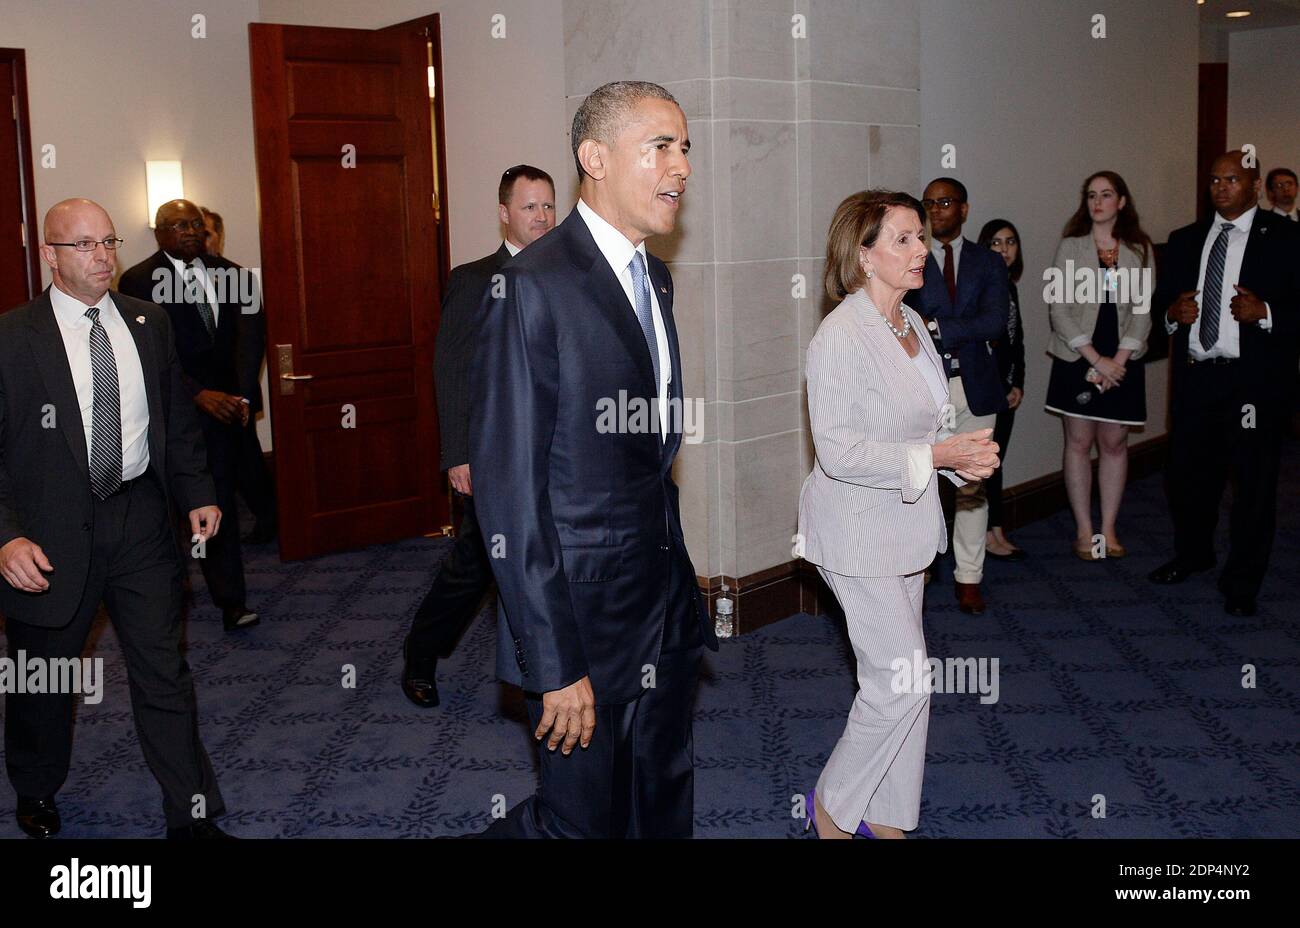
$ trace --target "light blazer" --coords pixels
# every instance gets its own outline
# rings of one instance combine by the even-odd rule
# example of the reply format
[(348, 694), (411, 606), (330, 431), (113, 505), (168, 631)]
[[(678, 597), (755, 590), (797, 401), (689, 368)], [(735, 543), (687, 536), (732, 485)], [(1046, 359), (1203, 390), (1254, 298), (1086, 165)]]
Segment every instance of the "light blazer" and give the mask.
[[(838, 574), (869, 577), (900, 576), (924, 569), (947, 545), (947, 534), (929, 447), (952, 433), (944, 427), (944, 410), (936, 405), (924, 378), (862, 289), (847, 296), (821, 323), (808, 348), (806, 358), (809, 413), (817, 459), (801, 490), (798, 527), (805, 559)], [(924, 336), (924, 324), (913, 309), (902, 307), (919, 332), (921, 349), (938, 372), (943, 370), (931, 339)], [(965, 483), (953, 473), (945, 473), (955, 484)]]
[[(1069, 363), (1081, 358), (1076, 346), (1086, 343), (1077, 340), (1084, 338), (1091, 340), (1102, 301), (1074, 302), (1075, 289), (1072, 274), (1082, 267), (1096, 274), (1100, 269), (1095, 245), (1090, 233), (1083, 236), (1064, 238), (1058, 248), (1052, 265), (1064, 276), (1064, 301), (1049, 304), (1049, 313), (1052, 330), (1048, 348), (1048, 353)], [(1142, 289), (1139, 300), (1121, 302), (1116, 295), (1119, 336), (1119, 348), (1131, 350), (1131, 360), (1139, 359), (1146, 353), (1148, 336), (1151, 328), (1151, 308), (1155, 281), (1152, 250), (1149, 246), (1146, 262), (1142, 261), (1139, 252), (1126, 243), (1120, 242), (1118, 268), (1130, 274), (1144, 267), (1150, 271), (1142, 282)]]

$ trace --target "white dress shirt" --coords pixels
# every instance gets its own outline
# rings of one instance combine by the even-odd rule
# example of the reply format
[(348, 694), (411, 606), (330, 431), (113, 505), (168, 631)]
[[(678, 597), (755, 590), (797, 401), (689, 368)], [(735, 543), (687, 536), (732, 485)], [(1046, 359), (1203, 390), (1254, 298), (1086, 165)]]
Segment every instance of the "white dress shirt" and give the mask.
[[(958, 273), (963, 239), (960, 235), (950, 243), (952, 250), (952, 268), (955, 281)], [(944, 261), (944, 244), (934, 237), (931, 242), (931, 250), (936, 260), (937, 266), (942, 276)]]
[[(124, 320), (107, 291), (95, 305), (100, 309), (99, 319), (109, 338), (115, 358), (119, 386), (122, 450), (122, 480), (127, 481), (143, 475), (149, 464), (148, 433), (149, 415), (143, 370), (134, 339), (127, 327), (138, 322)], [(90, 452), (93, 421), (93, 373), (89, 342), (92, 322), (85, 314), (89, 307), (55, 286), (50, 291), (52, 306), (63, 340), (80, 410), (88, 457)]]
[(1300, 222), (1300, 206), (1294, 208), (1289, 211), (1284, 210), (1280, 207), (1274, 206), (1270, 210), (1274, 213), (1282, 216), (1292, 221)]
[[(1229, 358), (1240, 358), (1240, 323), (1232, 316), (1230, 302), (1237, 294), (1234, 286), (1238, 283), (1247, 243), (1257, 208), (1252, 207), (1234, 220), (1228, 220), (1216, 213), (1203, 245), (1198, 274), (1196, 299), (1199, 311), (1189, 330), (1189, 353), (1193, 359), (1200, 361), (1218, 357)], [(1219, 332), (1216, 344), (1209, 351), (1203, 348), (1200, 341), (1200, 324), (1206, 309), (1203, 301), (1206, 270), (1210, 254), (1220, 232), (1222, 222), (1233, 222), (1234, 227), (1229, 233), (1218, 309)], [(1265, 331), (1271, 330), (1271, 308), (1265, 303), (1266, 317), (1256, 323)], [(1177, 323), (1171, 323), (1166, 316), (1166, 329), (1171, 335), (1177, 328)]]
[(666, 441), (670, 413), (667, 403), (671, 373), (671, 364), (666, 333), (653, 279), (649, 277), (650, 268), (643, 242), (634, 247), (624, 235), (599, 215), (580, 198), (576, 207), (588, 227), (597, 246), (621, 283), (635, 316), (635, 298), (631, 265), (634, 252), (639, 252), (645, 264), (651, 300), (651, 310), (658, 352), (660, 373), (658, 386), (659, 418), (661, 437)]
[[(206, 301), (212, 312), (214, 326), (219, 325), (219, 320), (220, 309), (213, 286), (201, 258), (196, 258), (193, 262), (193, 267), (206, 295)], [(186, 277), (184, 261), (164, 251), (165, 255), (175, 268), (183, 285)], [(189, 300), (183, 296), (180, 302), (185, 302), (190, 305)], [(196, 306), (194, 312), (198, 311)]]
[(511, 242), (507, 239), (503, 239), (503, 243), (507, 249), (511, 257), (515, 256), (523, 250)]

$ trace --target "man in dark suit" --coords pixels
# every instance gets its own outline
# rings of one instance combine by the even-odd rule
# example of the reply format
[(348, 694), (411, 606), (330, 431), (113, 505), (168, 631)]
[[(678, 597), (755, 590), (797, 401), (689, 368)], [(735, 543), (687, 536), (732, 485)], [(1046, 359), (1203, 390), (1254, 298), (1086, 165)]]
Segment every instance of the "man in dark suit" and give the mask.
[[(925, 265), (923, 286), (906, 294), (905, 301), (926, 320), (929, 333), (946, 367), (954, 419), (950, 427), (959, 433), (995, 427), (997, 413), (1007, 408), (1006, 392), (989, 341), (1005, 338), (1010, 305), (1008, 270), (1002, 257), (960, 235), (969, 210), (967, 189), (959, 180), (943, 176), (930, 182), (922, 196), (931, 224), (931, 257)], [(987, 541), (988, 507), (983, 482), (972, 482), (956, 490), (953, 536), (955, 594), (962, 613), (981, 614), (985, 607), (980, 588)]]
[(1275, 533), (1276, 492), (1282, 443), (1294, 398), (1290, 393), (1300, 348), (1300, 241), (1294, 223), (1258, 207), (1260, 179), (1257, 167), (1244, 167), (1241, 152), (1229, 152), (1217, 158), (1211, 169), (1210, 193), (1216, 214), (1171, 233), (1154, 301), (1171, 336), (1171, 429), (1166, 481), (1175, 534), (1175, 558), (1149, 574), (1154, 583), (1172, 584), (1216, 565), (1214, 538), (1220, 501), (1229, 470), (1235, 475), (1228, 557), (1218, 581), (1229, 615), (1254, 616)]
[(646, 82), (617, 82), (599, 87), (578, 107), (570, 137), (581, 184), (578, 206), (556, 229), (504, 266), (502, 289), (487, 296), (471, 388), (470, 456), (479, 520), (500, 592), (498, 675), (525, 690), (528, 716), (541, 750), (540, 790), (487, 829), (490, 837), (685, 837), (693, 833), (692, 709), (703, 646), (718, 647), (682, 534), (677, 489), (670, 471), (682, 439), (681, 362), (672, 312), (673, 286), (665, 264), (645, 252), (645, 238), (672, 232), (689, 171), (686, 116), (666, 89)]
[(440, 703), (435, 679), (438, 656), (447, 656), (474, 616), (492, 581), (491, 567), (475, 515), (469, 463), (469, 371), (475, 352), (482, 301), (501, 265), (555, 226), (554, 182), (548, 173), (523, 163), (504, 171), (498, 190), (498, 212), (506, 233), (502, 244), (493, 254), (453, 269), (443, 298), (435, 358), (435, 372), (441, 434), (441, 469), (446, 471), (463, 514), (455, 546), (441, 565), (432, 586), (419, 607), (404, 645), (403, 692), (418, 706), (431, 709)]
[(242, 433), (261, 404), (259, 373), (265, 349), (263, 330), (254, 314), (261, 308), (252, 273), (222, 258), (204, 253), (205, 227), (200, 208), (186, 200), (173, 200), (158, 207), (154, 232), (160, 250), (122, 274), (119, 284), (120, 293), (161, 305), (171, 320), (185, 383), (199, 411), (208, 464), (228, 529), (199, 552), (201, 569), (214, 603), (222, 610), (224, 628), (229, 631), (257, 625), (260, 617), (246, 606), (246, 587), (237, 512), (237, 481)]
[[(53, 285), (32, 302), (0, 316), (0, 578), (0, 600), (11, 659), (62, 661), (79, 657), (101, 601), (105, 605), (119, 637), (128, 672), (135, 725), (148, 764), (161, 785), (169, 837), (226, 837), (209, 819), (224, 811), (212, 768), (199, 738), (193, 682), (181, 649), (181, 558), (168, 516), (170, 504), (185, 514), (194, 537), (209, 542), (223, 525), (205, 464), (199, 429), (176, 354), (170, 322), (157, 306), (109, 291), (119, 240), (107, 212), (87, 199), (57, 203), (46, 215), (42, 256), (53, 271)], [(61, 829), (54, 796), (67, 777), (71, 751), (74, 693), (9, 693), (5, 717), (5, 764), (18, 797), (17, 820), (32, 837), (49, 837)]]

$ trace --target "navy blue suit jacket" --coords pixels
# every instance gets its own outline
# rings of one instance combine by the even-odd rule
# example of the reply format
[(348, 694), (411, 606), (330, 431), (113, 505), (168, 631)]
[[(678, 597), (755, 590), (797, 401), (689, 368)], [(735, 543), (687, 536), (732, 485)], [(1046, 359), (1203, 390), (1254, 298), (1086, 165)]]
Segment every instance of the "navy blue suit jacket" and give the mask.
[(941, 337), (940, 354), (950, 354), (957, 359), (968, 406), (974, 415), (990, 415), (1007, 408), (1006, 389), (999, 375), (997, 360), (988, 343), (1006, 337), (1009, 308), (1009, 279), (1004, 260), (993, 251), (963, 238), (956, 282), (956, 306), (950, 299), (939, 262), (930, 254), (925, 265), (923, 286), (905, 295), (905, 302), (924, 317), (938, 321)]
[[(701, 623), (704, 643), (718, 647), (682, 536), (678, 495), (670, 470), (682, 439), (680, 420), (664, 442), (657, 428), (606, 431), (599, 423), (603, 402), (652, 398), (657, 392), (645, 338), (623, 289), (576, 208), (564, 222), (502, 266), (503, 287), (485, 293), (476, 358), (472, 366), (469, 456), (476, 513), (500, 592), (498, 675), (530, 692), (551, 692), (589, 675), (598, 704), (630, 702), (643, 692), (646, 665), (657, 665), (667, 617)], [(681, 365), (672, 313), (673, 287), (666, 265), (651, 254), (647, 266), (665, 324), (671, 363), (671, 397), (682, 400)], [(691, 603), (669, 603), (670, 570), (688, 578)]]

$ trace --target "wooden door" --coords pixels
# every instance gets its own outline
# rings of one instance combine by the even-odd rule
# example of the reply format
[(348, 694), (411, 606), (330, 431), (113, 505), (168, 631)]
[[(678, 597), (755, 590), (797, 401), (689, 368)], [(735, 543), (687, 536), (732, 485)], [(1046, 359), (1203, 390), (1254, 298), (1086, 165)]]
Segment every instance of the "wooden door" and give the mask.
[(35, 214), (25, 78), (25, 56), (23, 50), (0, 48), (0, 313), (29, 301), (42, 289), (38, 249), (39, 219)]
[(250, 23), (250, 45), (273, 438), (279, 500), (281, 557), (294, 559), (427, 533), (446, 522), (446, 498), (441, 494), (432, 370), (440, 288), (437, 231), (434, 222), (426, 43), (414, 34)]

